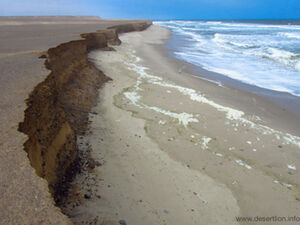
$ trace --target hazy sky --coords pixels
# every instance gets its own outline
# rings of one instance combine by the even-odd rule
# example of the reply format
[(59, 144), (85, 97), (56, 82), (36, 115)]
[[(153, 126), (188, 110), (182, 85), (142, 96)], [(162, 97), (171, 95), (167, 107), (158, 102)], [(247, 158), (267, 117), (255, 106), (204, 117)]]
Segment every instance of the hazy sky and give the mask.
[(94, 15), (106, 18), (134, 18), (157, 19), (256, 19), (300, 19), (300, 0), (156, 0), (91, 0), (17, 0), (0, 0), (0, 16), (17, 15)]

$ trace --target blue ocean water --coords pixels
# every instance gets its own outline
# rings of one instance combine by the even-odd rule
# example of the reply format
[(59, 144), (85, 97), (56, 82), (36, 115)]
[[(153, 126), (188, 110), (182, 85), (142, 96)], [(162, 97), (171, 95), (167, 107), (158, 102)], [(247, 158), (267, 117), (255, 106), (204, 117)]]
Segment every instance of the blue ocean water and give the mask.
[(159, 21), (154, 23), (172, 30), (174, 35), (180, 35), (183, 43), (179, 44), (173, 49), (176, 57), (203, 68), (229, 77), (245, 83), (272, 90), (286, 92), (296, 96), (300, 96), (300, 25), (282, 24), (285, 22), (259, 21), (246, 22), (212, 21)]

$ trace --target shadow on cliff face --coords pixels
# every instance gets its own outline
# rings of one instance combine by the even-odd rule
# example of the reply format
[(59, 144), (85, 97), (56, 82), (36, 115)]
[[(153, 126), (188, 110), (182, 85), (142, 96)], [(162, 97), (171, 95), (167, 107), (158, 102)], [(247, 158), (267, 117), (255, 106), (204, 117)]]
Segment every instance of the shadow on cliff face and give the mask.
[(113, 50), (108, 44), (113, 45), (119, 45), (121, 42), (118, 37), (119, 33), (134, 31), (142, 31), (151, 25), (151, 21), (141, 23), (125, 24), (98, 31), (94, 33), (82, 34), (83, 40), (72, 41), (48, 50), (46, 57), (45, 65), (51, 72), (46, 79), (35, 87), (27, 100), (28, 107), (25, 111), (24, 121), (19, 124), (19, 131), (28, 135), (28, 139), (24, 144), (24, 149), (27, 153), (32, 166), (34, 167), (38, 176), (45, 178), (48, 182), (50, 191), (54, 197), (56, 204), (61, 205), (63, 198), (67, 196), (68, 186), (75, 174), (79, 172), (82, 166), (78, 151), (77, 140), (77, 135), (82, 135), (88, 130), (88, 114), (95, 103), (98, 95), (98, 90), (102, 84), (110, 79), (106, 76), (92, 64), (88, 62), (88, 52), (94, 49)]

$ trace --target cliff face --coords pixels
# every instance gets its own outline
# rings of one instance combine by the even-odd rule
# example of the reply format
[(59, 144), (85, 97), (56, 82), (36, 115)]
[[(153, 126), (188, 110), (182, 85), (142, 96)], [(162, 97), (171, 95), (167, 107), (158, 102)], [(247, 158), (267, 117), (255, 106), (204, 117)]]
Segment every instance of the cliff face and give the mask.
[(121, 43), (120, 39), (118, 38), (118, 34), (116, 30), (117, 29), (107, 29), (105, 30), (100, 30), (95, 33), (81, 34), (81, 37), (85, 38), (87, 41), (87, 49), (90, 50), (100, 48), (107, 48), (108, 46), (108, 44), (113, 45), (120, 45)]
[(50, 191), (58, 201), (60, 195), (65, 193), (62, 187), (78, 170), (78, 151), (76, 139), (76, 135), (83, 134), (87, 130), (88, 114), (96, 100), (100, 86), (109, 79), (98, 69), (88, 62), (87, 52), (97, 48), (107, 48), (108, 44), (117, 45), (121, 43), (118, 37), (118, 33), (144, 30), (152, 24), (145, 21), (145, 23), (127, 24), (113, 27), (106, 30), (102, 30), (95, 33), (81, 34), (84, 40), (72, 41), (48, 50), (45, 65), (51, 72), (46, 79), (35, 87), (27, 100), (27, 108), (25, 112), (24, 122), (19, 124), (19, 130), (28, 135), (28, 140), (24, 143), (24, 148), (27, 153), (32, 166), (35, 168), (37, 174), (48, 181)]
[(123, 33), (135, 31), (144, 30), (148, 28), (152, 23), (150, 22), (147, 22), (143, 23), (139, 23), (123, 24), (119, 25), (110, 27), (107, 29), (115, 29), (118, 34)]

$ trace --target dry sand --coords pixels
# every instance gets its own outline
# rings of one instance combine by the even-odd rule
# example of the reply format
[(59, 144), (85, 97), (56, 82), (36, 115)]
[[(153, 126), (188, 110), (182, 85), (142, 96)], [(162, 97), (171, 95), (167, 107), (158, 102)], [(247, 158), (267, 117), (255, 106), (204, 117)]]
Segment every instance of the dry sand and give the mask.
[[(79, 206), (70, 204), (69, 208), (65, 209), (75, 224), (88, 223), (93, 221), (97, 224), (117, 224), (119, 220), (124, 220), (128, 224), (237, 224), (236, 217), (299, 216), (300, 208), (300, 176), (298, 172), (300, 165), (300, 138), (286, 132), (287, 128), (281, 128), (279, 123), (273, 122), (283, 112), (271, 103), (256, 96), (199, 79), (186, 72), (184, 63), (167, 57), (161, 50), (160, 44), (171, 35), (168, 30), (153, 25), (146, 31), (121, 35), (122, 44), (113, 52), (94, 51), (90, 55), (91, 59), (105, 74), (113, 79), (100, 91), (98, 104), (90, 115), (91, 125), (91, 133), (79, 140), (82, 147), (89, 143), (93, 150), (93, 158), (101, 164), (90, 173), (86, 172), (77, 177), (74, 183), (74, 189), (80, 187), (75, 193), (82, 196), (87, 192), (90, 196)], [(256, 111), (249, 106), (248, 102), (254, 102), (264, 109)], [(269, 221), (258, 224), (296, 224), (296, 222), (279, 222)], [(235, 103), (230, 98), (224, 100), (224, 96), (232, 96), (240, 100)], [(292, 132), (297, 133), (297, 128), (291, 128)]]

